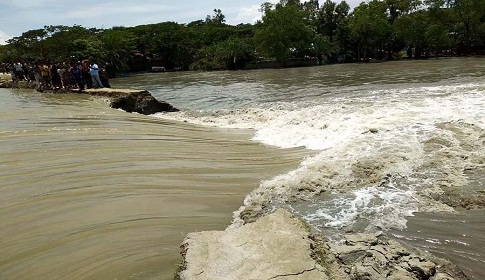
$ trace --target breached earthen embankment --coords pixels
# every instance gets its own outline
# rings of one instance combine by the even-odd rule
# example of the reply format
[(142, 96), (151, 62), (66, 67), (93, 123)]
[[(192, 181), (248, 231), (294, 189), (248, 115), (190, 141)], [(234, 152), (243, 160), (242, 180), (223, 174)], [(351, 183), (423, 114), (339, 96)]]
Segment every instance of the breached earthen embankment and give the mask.
[(54, 93), (61, 93), (84, 94), (108, 99), (110, 107), (117, 109), (121, 109), (127, 112), (134, 112), (146, 115), (148, 115), (160, 112), (175, 112), (179, 110), (168, 103), (164, 101), (160, 101), (151, 95), (148, 91), (144, 90), (123, 89), (109, 88), (88, 89), (81, 91), (77, 89), (43, 89), (35, 82), (29, 83), (25, 81), (12, 82), (10, 76), (6, 74), (0, 74), (0, 88), (10, 88), (31, 89), (39, 92)]
[(151, 95), (148, 91), (144, 90), (118, 89), (108, 88), (102, 88), (98, 89), (87, 89), (83, 91), (73, 90), (69, 91), (72, 93), (79, 93), (108, 98), (110, 101), (110, 107), (117, 109), (121, 109), (127, 112), (134, 112), (146, 115), (148, 115), (160, 112), (174, 112), (179, 111), (167, 102), (158, 100)]
[(256, 279), (260, 280), (279, 279), (311, 279), (352, 280), (356, 279), (435, 280), (468, 279), (458, 267), (445, 260), (408, 248), (394, 240), (379, 235), (361, 234), (346, 235), (343, 243), (336, 244), (328, 241), (323, 237), (310, 231), (310, 227), (284, 210), (277, 211), (238, 228), (229, 228), (224, 231), (214, 231), (191, 233), (187, 236), (181, 247), (184, 260), (175, 279), (192, 280), (221, 280)]

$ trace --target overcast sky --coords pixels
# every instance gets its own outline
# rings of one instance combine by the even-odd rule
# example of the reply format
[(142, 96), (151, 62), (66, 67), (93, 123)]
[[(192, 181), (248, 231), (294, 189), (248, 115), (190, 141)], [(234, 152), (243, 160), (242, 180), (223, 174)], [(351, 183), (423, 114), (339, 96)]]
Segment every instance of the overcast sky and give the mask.
[[(212, 15), (214, 8), (221, 9), (226, 18), (227, 24), (252, 23), (261, 18), (261, 14), (258, 10), (261, 4), (268, 0), (130, 0), (0, 0), (0, 45), (11, 37), (20, 35), (25, 31), (42, 28), (46, 25), (64, 25), (71, 26), (75, 24), (90, 28), (109, 28), (115, 26), (132, 26), (169, 21), (174, 21), (180, 23), (187, 23), (204, 18), (208, 15)], [(346, 0), (352, 8), (364, 0)], [(319, 4), (323, 4), (325, 0), (321, 0)]]

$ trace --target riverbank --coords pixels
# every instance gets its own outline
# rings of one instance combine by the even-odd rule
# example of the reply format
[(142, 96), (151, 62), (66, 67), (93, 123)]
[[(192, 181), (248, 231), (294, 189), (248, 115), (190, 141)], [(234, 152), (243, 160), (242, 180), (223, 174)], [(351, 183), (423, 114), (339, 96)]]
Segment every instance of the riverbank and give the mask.
[(13, 82), (9, 74), (0, 74), (0, 88), (11, 88), (30, 89), (38, 92), (72, 94), (85, 94), (108, 99), (108, 102), (111, 108), (117, 109), (121, 109), (127, 112), (134, 112), (146, 115), (162, 112), (175, 112), (179, 110), (168, 103), (164, 101), (160, 101), (153, 97), (148, 91), (144, 90), (121, 89), (113, 88), (102, 88), (81, 90), (75, 89), (44, 89), (36, 82), (19, 81)]
[(189, 233), (181, 247), (184, 260), (175, 279), (189, 280), (258, 279), (326, 279), (332, 280), (369, 279), (419, 280), (463, 280), (468, 278), (458, 267), (447, 261), (407, 247), (394, 240), (378, 234), (348, 234), (342, 243), (333, 243), (316, 233), (312, 233), (308, 225), (285, 210), (281, 209), (254, 222), (238, 228), (229, 228), (224, 231), (214, 231)]

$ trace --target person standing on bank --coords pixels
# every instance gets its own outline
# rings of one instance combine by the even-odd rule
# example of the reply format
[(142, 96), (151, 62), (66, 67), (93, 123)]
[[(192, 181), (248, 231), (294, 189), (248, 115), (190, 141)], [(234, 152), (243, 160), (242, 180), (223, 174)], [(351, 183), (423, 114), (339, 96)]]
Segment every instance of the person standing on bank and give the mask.
[(103, 85), (100, 79), (99, 72), (99, 68), (97, 64), (93, 63), (91, 63), (89, 67), (90, 70), (90, 74), (92, 78), (94, 88), (103, 88)]
[(71, 68), (70, 71), (72, 75), (75, 79), (78, 86), (79, 91), (83, 91), (84, 89), (84, 85), (82, 79), (82, 72), (78, 65), (74, 63)]
[(92, 88), (92, 85), (93, 81), (90, 74), (89, 63), (89, 61), (85, 60), (83, 60), (81, 65), (82, 79), (84, 84), (88, 89)]

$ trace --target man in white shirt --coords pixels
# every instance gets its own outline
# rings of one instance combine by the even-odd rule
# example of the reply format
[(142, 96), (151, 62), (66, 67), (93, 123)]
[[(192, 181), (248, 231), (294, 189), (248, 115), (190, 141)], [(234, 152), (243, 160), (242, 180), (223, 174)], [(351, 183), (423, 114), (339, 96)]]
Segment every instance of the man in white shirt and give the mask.
[(91, 63), (89, 67), (90, 71), (90, 73), (93, 83), (93, 87), (96, 88), (103, 88), (102, 82), (101, 82), (99, 74), (99, 69), (98, 65), (93, 62), (94, 63)]

